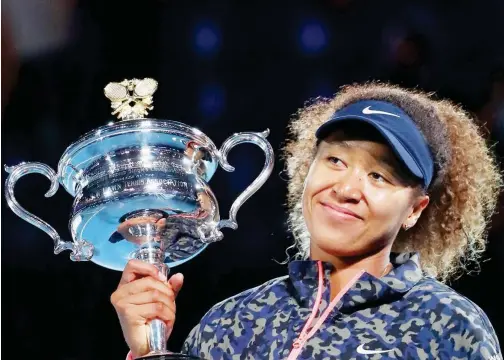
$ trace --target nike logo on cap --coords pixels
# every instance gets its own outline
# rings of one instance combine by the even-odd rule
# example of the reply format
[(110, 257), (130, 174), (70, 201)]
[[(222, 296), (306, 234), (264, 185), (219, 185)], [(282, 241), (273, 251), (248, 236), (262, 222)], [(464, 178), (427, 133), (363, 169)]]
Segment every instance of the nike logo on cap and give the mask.
[(364, 344), (361, 344), (357, 349), (357, 353), (362, 354), (376, 354), (389, 352), (394, 350), (393, 349), (385, 350), (370, 350), (364, 349)]
[(392, 116), (400, 118), (400, 116), (395, 114), (382, 111), (376, 110), (371, 110), (370, 107), (372, 106), (365, 107), (362, 111), (363, 114), (380, 114)]

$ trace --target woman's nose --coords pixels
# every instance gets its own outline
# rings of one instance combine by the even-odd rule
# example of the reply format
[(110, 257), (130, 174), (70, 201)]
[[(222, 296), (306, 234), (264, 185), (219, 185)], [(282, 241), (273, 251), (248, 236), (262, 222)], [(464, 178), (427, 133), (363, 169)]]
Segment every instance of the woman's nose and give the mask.
[(362, 174), (355, 172), (348, 172), (345, 176), (341, 178), (333, 185), (332, 189), (335, 194), (341, 202), (353, 202), (358, 203), (362, 198), (363, 194), (362, 187), (364, 182), (362, 178)]

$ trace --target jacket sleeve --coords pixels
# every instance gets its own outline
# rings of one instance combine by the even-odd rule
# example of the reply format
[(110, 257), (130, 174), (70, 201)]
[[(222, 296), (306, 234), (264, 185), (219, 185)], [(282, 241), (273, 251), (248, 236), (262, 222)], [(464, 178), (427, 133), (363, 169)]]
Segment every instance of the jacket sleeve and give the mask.
[(459, 358), (474, 360), (503, 360), (498, 338), (493, 327), (485, 313), (477, 305), (473, 304), (470, 309), (466, 308), (465, 311), (459, 311), (455, 314), (453, 314), (453, 318), (457, 319), (458, 326), (454, 327), (445, 334), (445, 345), (449, 343), (452, 350), (451, 356)]
[(201, 322), (193, 328), (184, 342), (182, 346), (181, 352), (188, 355), (195, 356), (199, 356), (200, 350), (201, 331), (200, 333)]
[(503, 359), (498, 338), (492, 325), (486, 314), (485, 314), (481, 308), (476, 307), (480, 317), (481, 323), (481, 327), (477, 328), (474, 328), (474, 323), (469, 329), (469, 336), (473, 336), (477, 339), (475, 351), (471, 355), (469, 359), (475, 359), (501, 360)]

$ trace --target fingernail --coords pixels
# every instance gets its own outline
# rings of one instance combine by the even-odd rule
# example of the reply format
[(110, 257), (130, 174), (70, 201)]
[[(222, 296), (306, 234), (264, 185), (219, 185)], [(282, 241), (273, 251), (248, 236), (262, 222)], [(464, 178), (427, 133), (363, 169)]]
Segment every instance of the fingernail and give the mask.
[(163, 281), (167, 281), (167, 279), (166, 275), (162, 272), (160, 271), (158, 275), (160, 280)]
[(180, 273), (177, 273), (172, 276), (173, 277), (182, 277), (184, 276)]

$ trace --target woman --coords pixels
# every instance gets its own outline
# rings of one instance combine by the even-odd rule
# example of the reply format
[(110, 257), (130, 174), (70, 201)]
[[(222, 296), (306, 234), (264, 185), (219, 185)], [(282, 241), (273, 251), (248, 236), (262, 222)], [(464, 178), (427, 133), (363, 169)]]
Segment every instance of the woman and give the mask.
[[(382, 84), (346, 86), (332, 99), (316, 101), (299, 112), (290, 127), (292, 137), (284, 148), (289, 180), (290, 223), (301, 259), (289, 263), (289, 276), (274, 279), (215, 305), (192, 331), (183, 346), (183, 352), (209, 359), (318, 359), (335, 358), (502, 359), (498, 340), (487, 317), (479, 307), (444, 284), (446, 280), (464, 272), (467, 261), (477, 261), (485, 246), (486, 224), (495, 207), (501, 180), (494, 160), (470, 117), (459, 108), (446, 101), (437, 101), (425, 94)], [(176, 274), (167, 282), (149, 265), (132, 261), (125, 270), (121, 283), (111, 299), (117, 311), (132, 358), (147, 353), (146, 322), (153, 317), (161, 318), (172, 328), (175, 317), (175, 297), (182, 285), (182, 275)]]

